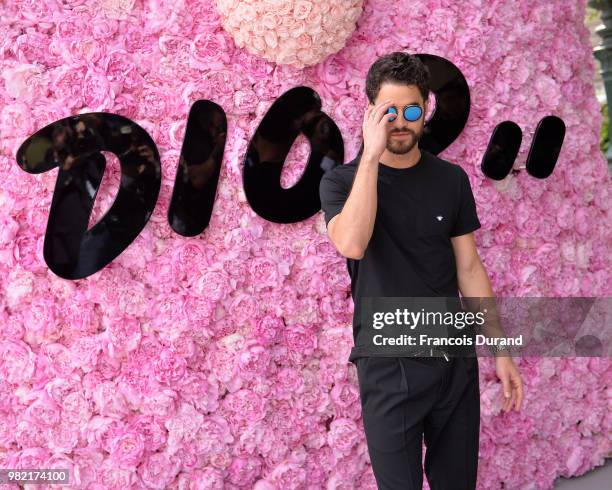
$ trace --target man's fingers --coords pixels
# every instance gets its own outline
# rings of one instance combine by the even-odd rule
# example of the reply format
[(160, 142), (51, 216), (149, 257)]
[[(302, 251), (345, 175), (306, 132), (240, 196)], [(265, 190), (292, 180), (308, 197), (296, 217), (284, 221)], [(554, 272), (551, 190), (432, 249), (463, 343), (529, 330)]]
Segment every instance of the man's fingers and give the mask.
[(502, 406), (503, 411), (506, 412), (508, 411), (509, 399), (504, 398), (504, 400)]
[(372, 119), (376, 119), (376, 116), (379, 112), (385, 105), (390, 104), (390, 100), (387, 100), (380, 103), (370, 107), (370, 111), (369, 118)]
[(380, 122), (384, 116), (386, 111), (388, 107), (392, 105), (392, 101), (388, 100), (379, 105), (375, 110), (374, 113), (374, 120), (376, 123), (380, 123)]
[(504, 409), (505, 411), (509, 411), (511, 409), (512, 405), (512, 395), (508, 398), (504, 398)]
[(502, 378), (503, 392), (504, 396), (507, 400), (511, 395), (510, 377), (508, 374), (504, 374)]
[(511, 406), (512, 399), (511, 396), (512, 392), (510, 384), (510, 376), (508, 373), (504, 373), (500, 376), (499, 376), (502, 383), (502, 394), (503, 398), (502, 407), (504, 411), (508, 411)]
[(518, 377), (517, 382), (517, 389), (516, 387), (517, 395), (517, 399), (515, 407), (516, 411), (520, 410), (523, 398), (523, 386), (522, 381), (520, 377)]
[(387, 114), (384, 114), (379, 123), (380, 124), (386, 125), (387, 122), (389, 122), (390, 118), (396, 115), (389, 113)]
[(369, 118), (371, 121), (374, 117), (377, 109), (378, 109), (379, 105), (374, 105), (376, 106), (372, 106), (370, 110)]
[(369, 124), (369, 122), (373, 119), (374, 111), (376, 106), (369, 106), (366, 111), (364, 117), (364, 124)]
[(385, 113), (381, 111), (385, 110), (390, 105), (392, 101), (388, 100), (376, 105), (368, 107), (364, 116), (364, 129), (366, 124), (374, 123), (375, 124), (379, 124), (384, 120), (383, 125), (387, 123), (389, 118), (393, 116), (393, 114), (388, 114), (388, 118), (384, 119)]

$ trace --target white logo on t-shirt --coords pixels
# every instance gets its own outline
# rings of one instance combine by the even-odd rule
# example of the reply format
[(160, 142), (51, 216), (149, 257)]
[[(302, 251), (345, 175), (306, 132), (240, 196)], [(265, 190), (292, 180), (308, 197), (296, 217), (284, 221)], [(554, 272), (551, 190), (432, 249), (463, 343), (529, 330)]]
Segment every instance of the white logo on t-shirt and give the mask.
[(437, 221), (441, 221), (443, 218), (443, 216), (439, 215), (435, 217), (439, 220)]

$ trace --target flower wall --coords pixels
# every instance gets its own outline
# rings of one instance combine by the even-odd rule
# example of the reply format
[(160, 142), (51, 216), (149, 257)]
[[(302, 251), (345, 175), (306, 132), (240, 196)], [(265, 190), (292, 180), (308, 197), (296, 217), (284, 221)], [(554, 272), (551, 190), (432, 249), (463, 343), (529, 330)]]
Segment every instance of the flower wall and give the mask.
[[(347, 22), (331, 44), (316, 36), (316, 22), (335, 17), (328, 2), (280, 1), (279, 10), (307, 22), (306, 33), (274, 59), (273, 43), (286, 35), (282, 17), (266, 16), (269, 32), (245, 34), (229, 2), (174, 0), (16, 0), (0, 6), (0, 137), (0, 468), (70, 468), (73, 488), (376, 489), (364, 439), (355, 367), (346, 361), (352, 344), (350, 284), (345, 262), (327, 238), (322, 213), (290, 226), (267, 222), (250, 210), (242, 190), (241, 167), (250, 137), (272, 102), (289, 88), (305, 84), (320, 93), (324, 109), (341, 128), (348, 162), (359, 150), (367, 69), (378, 56), (396, 50), (440, 55), (460, 67), (470, 85), (472, 105), (467, 128), (441, 156), (462, 165), (469, 174), (483, 227), (475, 233), (480, 253), (498, 296), (610, 296), (610, 179), (598, 145), (601, 118), (592, 83), (595, 68), (584, 17), (585, 1), (414, 0), (347, 2), (358, 14), (353, 33)], [(162, 187), (155, 213), (136, 241), (110, 265), (84, 280), (66, 281), (49, 272), (41, 253), (57, 170), (29, 176), (16, 165), (15, 154), (22, 141), (41, 127), (71, 114), (106, 110), (129, 117), (148, 130), (158, 146), (162, 163)], [(517, 358), (527, 387), (522, 412), (501, 412), (501, 390), (491, 358), (481, 358), (480, 365), (482, 411), (479, 488), (548, 489), (557, 476), (578, 475), (601, 463), (611, 451), (609, 393), (612, 372), (609, 358)], [(166, 218), (189, 108), (197, 99), (210, 99), (224, 107), (228, 118), (227, 146), (211, 223), (201, 235), (189, 239), (173, 233)], [(568, 129), (557, 166), (549, 179), (538, 180), (521, 171), (497, 183), (483, 176), (478, 166), (494, 127), (505, 119), (516, 121), (524, 132), (518, 163), (524, 162), (537, 121), (551, 113), (563, 118)], [(90, 222), (95, 223), (111, 205), (121, 176), (117, 157), (107, 153), (108, 165)], [(286, 188), (297, 181), (309, 154), (307, 140), (299, 136), (281, 177)], [(264, 21), (265, 12), (251, 11), (253, 26)], [(258, 35), (250, 51), (236, 45)]]

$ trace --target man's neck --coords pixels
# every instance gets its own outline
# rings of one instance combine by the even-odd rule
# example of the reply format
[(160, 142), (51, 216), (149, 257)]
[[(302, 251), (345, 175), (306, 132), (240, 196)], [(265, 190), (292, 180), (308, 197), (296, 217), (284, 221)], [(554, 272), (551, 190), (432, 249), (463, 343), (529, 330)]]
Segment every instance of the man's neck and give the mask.
[(396, 168), (408, 168), (416, 165), (419, 160), (421, 156), (421, 151), (416, 144), (408, 153), (404, 154), (396, 154), (392, 153), (386, 149), (380, 157), (380, 161), (385, 165)]

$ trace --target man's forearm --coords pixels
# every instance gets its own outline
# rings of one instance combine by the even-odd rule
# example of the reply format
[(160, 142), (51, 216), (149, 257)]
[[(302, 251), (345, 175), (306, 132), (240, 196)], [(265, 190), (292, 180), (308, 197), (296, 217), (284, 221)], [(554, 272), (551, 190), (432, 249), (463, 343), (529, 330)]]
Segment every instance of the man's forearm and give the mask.
[(364, 153), (357, 168), (350, 193), (334, 226), (333, 235), (340, 251), (357, 258), (363, 256), (373, 232), (377, 207), (378, 159)]
[(479, 260), (474, 266), (467, 270), (458, 273), (458, 282), (460, 291), (468, 311), (475, 313), (480, 312), (484, 313), (485, 323), (477, 329), (486, 337), (493, 338), (505, 338), (505, 333), (501, 324), (494, 295), (489, 278), (482, 263)]

